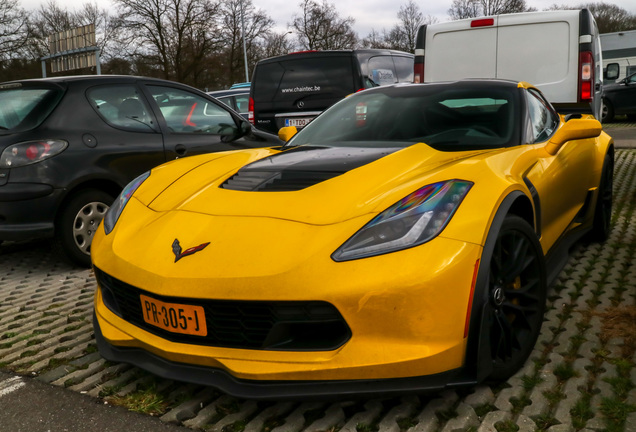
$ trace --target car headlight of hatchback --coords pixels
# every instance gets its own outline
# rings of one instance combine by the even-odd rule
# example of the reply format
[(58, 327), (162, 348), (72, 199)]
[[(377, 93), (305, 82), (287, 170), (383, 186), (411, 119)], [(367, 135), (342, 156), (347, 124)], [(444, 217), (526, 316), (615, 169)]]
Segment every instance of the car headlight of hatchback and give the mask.
[(148, 171), (136, 178), (127, 185), (109, 208), (103, 220), (105, 233), (107, 235), (113, 230), (120, 216), (133, 194), (138, 188), (150, 175), (150, 171)]
[(68, 147), (68, 143), (63, 140), (52, 140), (40, 140), (24, 142), (8, 146), (0, 155), (0, 168), (13, 168), (20, 167), (40, 162), (56, 155), (62, 152)]
[(428, 185), (421, 188), (402, 199), (378, 215), (361, 229), (332, 254), (332, 258), (336, 261), (343, 261), (373, 256), (401, 250), (422, 244), (434, 238), (442, 232), (472, 186), (472, 182), (460, 180), (449, 180)]

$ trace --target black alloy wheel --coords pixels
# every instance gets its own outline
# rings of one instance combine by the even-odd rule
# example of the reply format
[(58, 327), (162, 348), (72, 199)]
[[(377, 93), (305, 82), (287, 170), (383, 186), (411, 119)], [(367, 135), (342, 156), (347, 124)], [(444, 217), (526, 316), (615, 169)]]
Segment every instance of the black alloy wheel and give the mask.
[(597, 201), (596, 202), (592, 229), (589, 235), (590, 240), (598, 242), (602, 242), (606, 241), (610, 234), (613, 198), (613, 177), (614, 163), (612, 154), (609, 153), (605, 155), (598, 191)]
[(485, 310), (490, 342), (490, 352), (493, 368), (489, 378), (498, 381), (507, 379), (520, 369), (530, 354), (539, 335), (544, 315), (547, 286), (544, 258), (540, 244), (535, 233), (526, 221), (516, 216), (507, 216), (504, 221), (499, 232), (489, 263), (489, 275), (487, 279), (488, 304)]

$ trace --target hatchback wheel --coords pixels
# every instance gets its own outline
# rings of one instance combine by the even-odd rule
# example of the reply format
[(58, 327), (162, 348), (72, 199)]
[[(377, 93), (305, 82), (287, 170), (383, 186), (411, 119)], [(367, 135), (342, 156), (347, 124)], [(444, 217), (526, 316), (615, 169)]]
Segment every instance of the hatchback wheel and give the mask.
[(111, 195), (97, 189), (88, 189), (77, 193), (62, 210), (56, 224), (56, 244), (72, 262), (87, 267), (91, 265), (90, 252), (93, 237), (106, 212), (114, 199)]

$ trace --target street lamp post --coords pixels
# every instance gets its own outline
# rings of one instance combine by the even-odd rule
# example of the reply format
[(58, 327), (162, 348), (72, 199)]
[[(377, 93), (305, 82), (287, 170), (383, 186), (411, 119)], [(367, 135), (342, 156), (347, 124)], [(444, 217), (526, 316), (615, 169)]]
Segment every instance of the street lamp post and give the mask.
[(245, 82), (249, 82), (248, 66), (247, 59), (246, 39), (245, 36), (245, 22), (244, 17), (245, 13), (244, 8), (244, 0), (240, 0), (241, 8), (241, 23), (242, 27), (243, 49), (244, 53), (245, 75)]

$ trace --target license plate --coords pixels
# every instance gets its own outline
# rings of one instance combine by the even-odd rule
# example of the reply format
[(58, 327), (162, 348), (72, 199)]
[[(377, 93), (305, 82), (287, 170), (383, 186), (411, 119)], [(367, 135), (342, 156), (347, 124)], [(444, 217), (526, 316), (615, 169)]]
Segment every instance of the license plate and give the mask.
[(147, 323), (162, 329), (175, 333), (187, 334), (201, 336), (207, 336), (207, 330), (204, 311), (202, 306), (196, 306), (162, 302), (144, 295), (140, 295), (141, 304), (144, 321)]
[(298, 128), (301, 128), (307, 125), (314, 118), (294, 118), (290, 119), (285, 119), (285, 126), (294, 126)]

